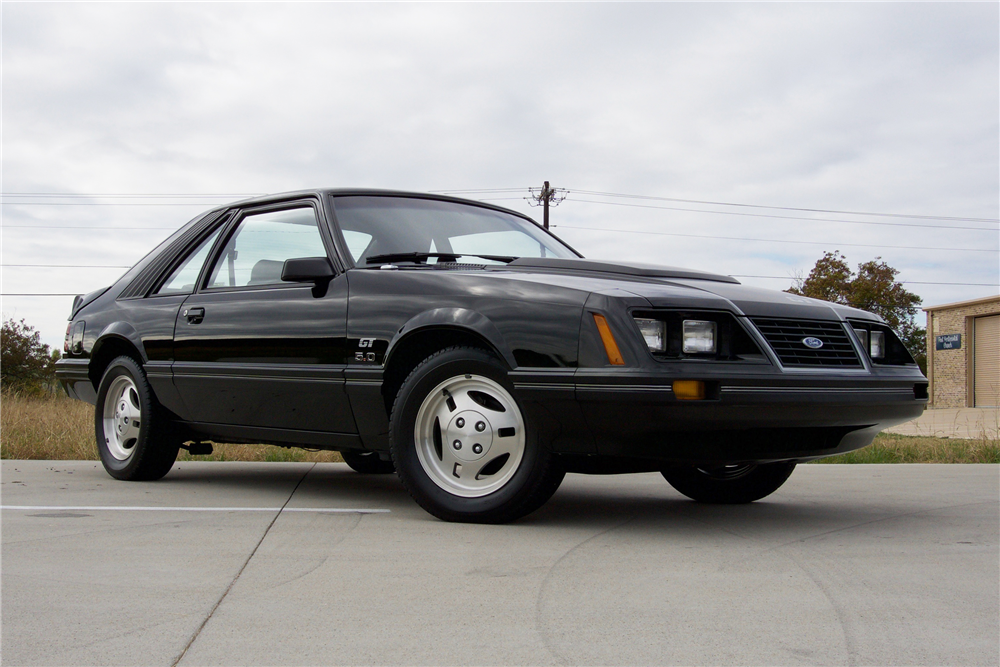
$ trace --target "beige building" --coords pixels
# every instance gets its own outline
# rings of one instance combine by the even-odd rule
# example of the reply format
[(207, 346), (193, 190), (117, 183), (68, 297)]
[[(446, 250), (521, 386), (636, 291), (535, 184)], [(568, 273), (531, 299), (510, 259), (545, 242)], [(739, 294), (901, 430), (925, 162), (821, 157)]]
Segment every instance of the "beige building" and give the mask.
[(929, 391), (930, 405), (935, 408), (972, 407), (1000, 407), (1000, 295), (926, 308), (927, 316), (927, 366), (930, 383)]

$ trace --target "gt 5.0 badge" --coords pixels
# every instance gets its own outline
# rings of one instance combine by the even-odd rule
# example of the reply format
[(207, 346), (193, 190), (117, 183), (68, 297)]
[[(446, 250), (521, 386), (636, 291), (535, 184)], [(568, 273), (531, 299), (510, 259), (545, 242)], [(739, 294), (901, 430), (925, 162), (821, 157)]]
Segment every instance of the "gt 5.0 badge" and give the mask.
[(362, 338), (356, 339), (358, 347), (361, 351), (354, 351), (354, 361), (368, 363), (380, 363), (384, 355), (387, 348), (387, 341), (376, 339), (378, 338)]

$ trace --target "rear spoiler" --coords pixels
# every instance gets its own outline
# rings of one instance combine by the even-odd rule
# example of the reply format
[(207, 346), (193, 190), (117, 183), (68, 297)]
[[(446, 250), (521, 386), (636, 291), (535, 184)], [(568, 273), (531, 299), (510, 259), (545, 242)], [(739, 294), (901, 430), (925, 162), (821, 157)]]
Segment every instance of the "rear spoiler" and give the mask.
[(78, 295), (74, 297), (73, 305), (71, 311), (70, 319), (71, 321), (82, 308), (95, 300), (111, 288), (108, 286), (94, 291), (84, 295)]

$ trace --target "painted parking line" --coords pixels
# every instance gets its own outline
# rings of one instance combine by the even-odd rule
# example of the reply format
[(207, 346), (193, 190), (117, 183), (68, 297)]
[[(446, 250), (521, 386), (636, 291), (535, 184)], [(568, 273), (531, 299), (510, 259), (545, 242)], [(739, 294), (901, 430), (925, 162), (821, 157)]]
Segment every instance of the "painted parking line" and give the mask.
[(391, 513), (390, 509), (354, 508), (299, 508), (265, 507), (206, 507), (184, 506), (165, 507), (157, 506), (40, 506), (0, 505), (0, 509), (5, 510), (40, 511), (161, 511), (184, 512), (268, 512), (273, 513), (284, 512), (341, 513), (368, 514)]

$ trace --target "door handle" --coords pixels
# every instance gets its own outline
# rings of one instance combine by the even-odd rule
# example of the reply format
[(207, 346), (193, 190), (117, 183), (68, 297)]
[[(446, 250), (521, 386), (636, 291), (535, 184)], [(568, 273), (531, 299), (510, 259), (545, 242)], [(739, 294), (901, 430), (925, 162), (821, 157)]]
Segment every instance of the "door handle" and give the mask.
[(182, 315), (187, 318), (188, 322), (194, 324), (200, 323), (204, 319), (205, 309), (201, 307), (185, 308)]

